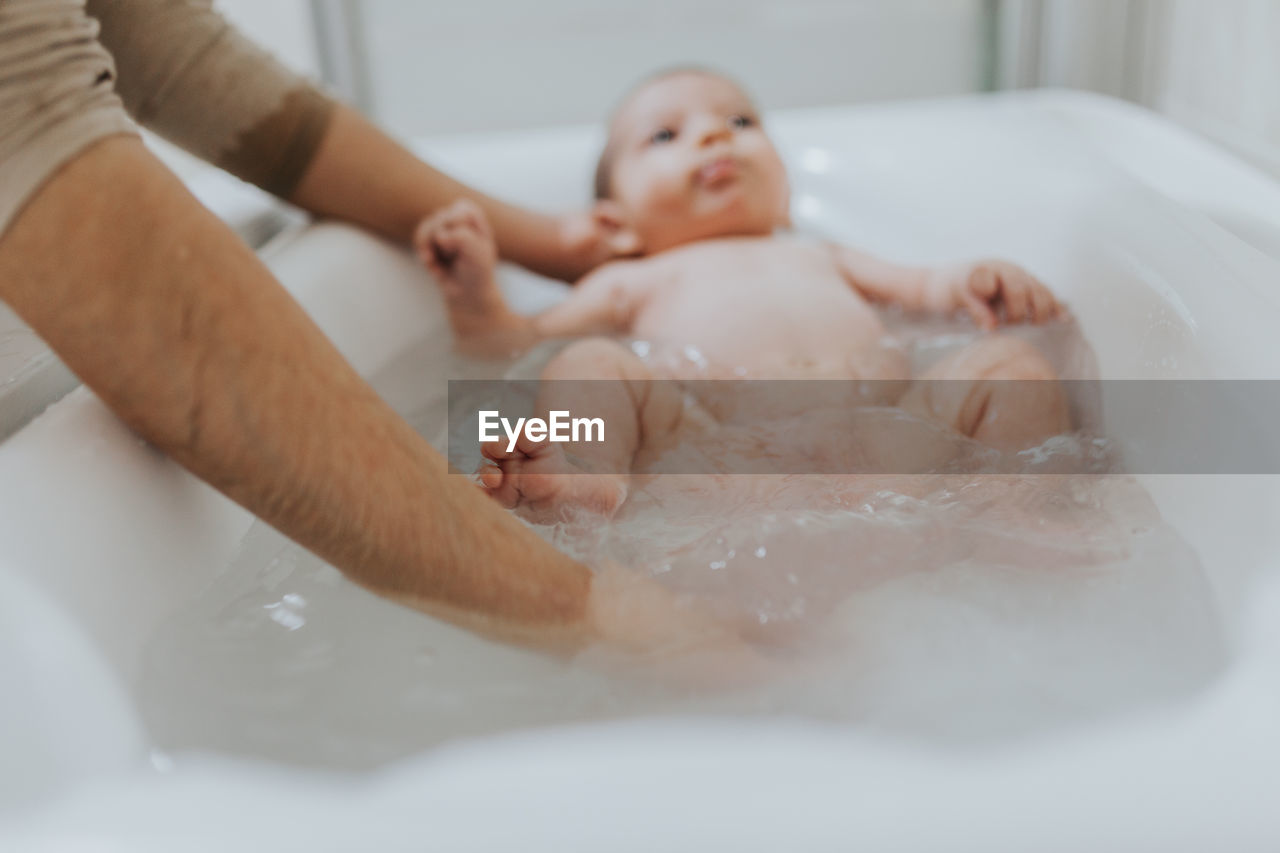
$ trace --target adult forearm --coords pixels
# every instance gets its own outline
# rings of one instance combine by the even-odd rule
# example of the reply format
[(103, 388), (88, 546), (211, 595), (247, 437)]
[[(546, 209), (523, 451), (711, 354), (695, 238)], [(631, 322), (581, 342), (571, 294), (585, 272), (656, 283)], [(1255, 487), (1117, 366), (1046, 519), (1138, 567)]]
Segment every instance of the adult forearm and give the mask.
[(453, 614), (479, 614), (496, 631), (530, 632), (532, 639), (577, 634), (582, 628), (591, 585), (590, 571), (553, 550), (460, 477), (365, 384), (249, 250), (192, 199), (135, 138), (113, 137), (94, 145), (46, 184), (0, 241), (0, 295), (37, 330), (90, 387), (138, 433), (215, 487), (367, 586), (429, 609), (447, 608)]
[(493, 227), (501, 256), (535, 271), (572, 282), (604, 259), (594, 255), (595, 247), (580, 244), (560, 219), (519, 208), (485, 195), (427, 165), (350, 108), (339, 105), (316, 154), (290, 200), (316, 214), (344, 219), (361, 225), (399, 242), (409, 242), (417, 225), (429, 214), (460, 198), (470, 198), (480, 205)]

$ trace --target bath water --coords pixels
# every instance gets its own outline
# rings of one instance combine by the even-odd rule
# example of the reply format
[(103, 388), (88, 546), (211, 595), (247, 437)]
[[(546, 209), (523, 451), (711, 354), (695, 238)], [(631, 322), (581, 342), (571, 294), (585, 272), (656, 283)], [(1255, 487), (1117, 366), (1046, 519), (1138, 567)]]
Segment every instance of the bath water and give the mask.
[[(710, 653), (695, 662), (714, 677), (689, 679), (686, 659), (622, 664), (603, 653), (565, 661), (488, 641), (371, 595), (264, 525), (254, 525), (237, 559), (193, 605), (174, 615), (149, 643), (141, 692), (145, 720), (160, 750), (212, 750), (325, 767), (370, 768), (452, 739), (518, 728), (663, 713), (794, 715), (960, 746), (1040, 734), (1195, 692), (1222, 670), (1222, 633), (1195, 554), (1162, 519), (1137, 481), (1122, 474), (1013, 474), (997, 475), (770, 476), (753, 478), (663, 477), (635, 493), (611, 525), (585, 516), (536, 529), (553, 544), (590, 562), (608, 558), (647, 574), (698, 607), (743, 628), (768, 669), (743, 680)], [(374, 385), (438, 447), (446, 437), (445, 376), (495, 376), (507, 367), (443, 362), (426, 344), (375, 378)], [(968, 341), (962, 327), (899, 325), (895, 332), (921, 360)], [(1030, 329), (1066, 376), (1088, 374), (1089, 354), (1067, 332)], [(1068, 436), (1040, 448), (1056, 470), (1088, 469), (1090, 443)]]

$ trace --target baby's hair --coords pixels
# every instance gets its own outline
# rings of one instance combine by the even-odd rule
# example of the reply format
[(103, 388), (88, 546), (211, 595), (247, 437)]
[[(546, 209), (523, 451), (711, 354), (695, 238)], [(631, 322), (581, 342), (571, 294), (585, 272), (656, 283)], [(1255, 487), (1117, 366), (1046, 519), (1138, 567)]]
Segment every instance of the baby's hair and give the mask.
[(641, 90), (652, 84), (671, 77), (692, 74), (702, 75), (719, 78), (732, 84), (739, 89), (743, 88), (736, 80), (717, 70), (704, 66), (693, 64), (682, 64), (663, 68), (646, 76), (629, 88), (611, 110), (607, 124), (609, 135), (598, 159), (594, 175), (594, 196), (596, 200), (608, 200), (612, 193), (611, 178), (613, 155), (612, 127), (617, 116), (633, 97)]

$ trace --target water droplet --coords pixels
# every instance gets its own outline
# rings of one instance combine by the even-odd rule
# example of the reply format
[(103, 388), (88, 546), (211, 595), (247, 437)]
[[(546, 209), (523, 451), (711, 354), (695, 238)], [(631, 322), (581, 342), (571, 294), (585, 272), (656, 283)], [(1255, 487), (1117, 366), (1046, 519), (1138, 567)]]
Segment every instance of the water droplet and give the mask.
[(271, 620), (291, 631), (297, 630), (305, 625), (305, 618), (294, 611), (285, 609), (278, 609), (272, 611), (270, 615)]

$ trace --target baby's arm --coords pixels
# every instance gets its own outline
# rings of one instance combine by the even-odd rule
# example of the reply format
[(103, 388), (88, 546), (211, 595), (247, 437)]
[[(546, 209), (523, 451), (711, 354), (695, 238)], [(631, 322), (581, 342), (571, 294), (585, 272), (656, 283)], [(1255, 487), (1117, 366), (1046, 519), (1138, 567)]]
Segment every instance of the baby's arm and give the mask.
[(565, 301), (531, 318), (512, 311), (502, 294), (495, 277), (497, 253), (492, 231), (479, 207), (462, 199), (436, 213), (418, 227), (414, 243), (421, 260), (437, 279), (446, 302), (450, 323), (459, 347), (475, 354), (497, 354), (523, 350), (541, 339), (626, 331), (632, 318), (634, 305), (621, 262), (602, 266), (582, 280)]
[(836, 266), (852, 287), (870, 301), (898, 305), (908, 310), (947, 313), (963, 310), (983, 329), (992, 329), (1000, 322), (1001, 312), (1006, 322), (1046, 322), (1058, 316), (1063, 309), (1047, 286), (1019, 266), (1007, 261), (987, 260), (945, 268), (913, 267), (895, 264), (851, 248), (832, 244), (831, 249)]

